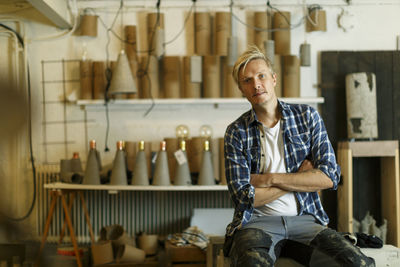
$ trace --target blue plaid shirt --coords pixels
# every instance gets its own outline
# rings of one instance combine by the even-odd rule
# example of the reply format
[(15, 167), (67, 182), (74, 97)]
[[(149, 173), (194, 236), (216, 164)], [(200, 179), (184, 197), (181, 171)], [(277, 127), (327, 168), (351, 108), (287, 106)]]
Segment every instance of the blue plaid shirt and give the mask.
[[(241, 115), (238, 119), (228, 126), (225, 135), (224, 145), (226, 176), (229, 190), (235, 209), (233, 220), (227, 227), (227, 236), (233, 235), (234, 231), (249, 222), (254, 209), (255, 188), (250, 184), (250, 174), (260, 174), (260, 164), (261, 156), (259, 122), (253, 109)], [(333, 189), (336, 189), (340, 178), (340, 168), (337, 164), (334, 151), (330, 142), (323, 122), (318, 112), (310, 106), (301, 104), (288, 104), (278, 100), (279, 108), (282, 114), (282, 128), (286, 173), (295, 173), (306, 158), (313, 162), (314, 167), (325, 173), (333, 182)], [(295, 192), (299, 207), (299, 215), (311, 214), (323, 225), (327, 225), (329, 221), (328, 217), (322, 206), (321, 201), (317, 192)]]

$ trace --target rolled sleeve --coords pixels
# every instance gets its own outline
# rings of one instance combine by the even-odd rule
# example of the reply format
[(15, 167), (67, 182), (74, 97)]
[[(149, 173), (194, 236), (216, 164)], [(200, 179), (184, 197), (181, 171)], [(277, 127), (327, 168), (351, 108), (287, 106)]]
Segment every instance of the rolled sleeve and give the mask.
[(322, 119), (319, 114), (316, 110), (312, 109), (312, 128), (311, 151), (314, 161), (315, 168), (319, 169), (324, 173), (331, 179), (333, 183), (332, 190), (336, 190), (340, 179), (341, 170), (339, 165), (337, 163), (335, 153), (331, 144), (329, 140), (327, 132)]
[(235, 207), (235, 214), (234, 219), (227, 229), (228, 235), (231, 234), (243, 224), (245, 224), (250, 220), (254, 207), (255, 188), (250, 183), (250, 172), (249, 161), (250, 155), (247, 155), (246, 149), (244, 149), (242, 138), (240, 136), (241, 130), (233, 126), (229, 126), (225, 134), (224, 143), (225, 164), (225, 168), (227, 183), (231, 198)]
[(254, 188), (250, 183), (250, 170), (249, 165), (247, 161), (247, 156), (245, 153), (241, 139), (236, 136), (239, 131), (232, 129), (234, 127), (229, 127), (226, 132), (225, 137), (224, 143), (225, 151), (225, 165), (226, 177), (229, 189), (234, 203), (237, 208), (242, 211), (252, 208), (254, 200), (255, 193)]

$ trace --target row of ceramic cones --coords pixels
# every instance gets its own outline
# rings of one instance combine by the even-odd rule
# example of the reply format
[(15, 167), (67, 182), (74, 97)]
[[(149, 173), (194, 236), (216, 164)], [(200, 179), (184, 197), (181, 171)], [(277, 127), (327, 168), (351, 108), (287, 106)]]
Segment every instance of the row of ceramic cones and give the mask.
[[(96, 144), (95, 140), (90, 140), (90, 148), (85, 170), (84, 175), (79, 175), (83, 172), (79, 158), (75, 154), (72, 160), (61, 160), (60, 165), (60, 173), (61, 181), (65, 182), (76, 183), (91, 184), (96, 185), (101, 184), (100, 172), (102, 167), (99, 153), (96, 149)], [(126, 158), (123, 141), (118, 141), (116, 154), (113, 163), (110, 180), (110, 185), (128, 185)], [(170, 185), (170, 175), (165, 141), (161, 141), (160, 146), (155, 162), (155, 169), (151, 185)], [(185, 141), (181, 141), (180, 149), (175, 154), (176, 164), (174, 181), (174, 185), (192, 185), (192, 179), (189, 167), (187, 155), (185, 147)], [(150, 185), (148, 170), (147, 158), (144, 149), (144, 141), (139, 142), (139, 150), (136, 156), (135, 164), (132, 178), (130, 184), (135, 185)], [(202, 161), (197, 182), (198, 185), (214, 185), (215, 183), (212, 160), (212, 156), (207, 139), (204, 143), (204, 150), (202, 154)]]

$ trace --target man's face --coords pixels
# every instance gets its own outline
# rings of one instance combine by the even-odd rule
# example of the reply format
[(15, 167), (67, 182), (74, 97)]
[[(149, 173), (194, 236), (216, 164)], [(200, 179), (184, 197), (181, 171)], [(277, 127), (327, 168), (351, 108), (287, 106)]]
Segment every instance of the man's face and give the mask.
[(262, 104), (272, 100), (276, 99), (275, 90), (274, 90), (276, 83), (276, 76), (271, 74), (271, 71), (268, 67), (264, 60), (260, 59), (256, 59), (249, 62), (246, 67), (244, 72), (242, 68), (239, 72), (239, 88), (243, 94), (253, 106), (258, 104)]

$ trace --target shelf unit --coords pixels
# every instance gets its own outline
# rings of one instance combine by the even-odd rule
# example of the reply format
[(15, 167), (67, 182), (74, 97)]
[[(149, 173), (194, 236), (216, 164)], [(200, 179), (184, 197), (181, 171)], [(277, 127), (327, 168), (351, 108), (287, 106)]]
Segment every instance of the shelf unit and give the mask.
[[(247, 99), (243, 98), (184, 98), (182, 99), (154, 99), (154, 103), (157, 105), (175, 105), (179, 104), (184, 105), (206, 105), (210, 104), (214, 105), (235, 104), (244, 104), (249, 105)], [(304, 104), (320, 104), (324, 103), (324, 97), (301, 97), (299, 98), (278, 98), (281, 100), (288, 103)], [(150, 105), (153, 103), (151, 99), (111, 99), (108, 104), (115, 105)], [(97, 100), (77, 100), (75, 104), (82, 106), (103, 106), (105, 100), (99, 99)]]
[(381, 186), (382, 216), (387, 219), (388, 225), (387, 243), (398, 247), (400, 244), (400, 195), (399, 172), (399, 152), (397, 140), (392, 141), (367, 141), (345, 142), (339, 142), (338, 149), (338, 162), (341, 167), (342, 175), (342, 183), (338, 188), (338, 230), (341, 232), (353, 232), (353, 158), (358, 157), (380, 157), (381, 163), (381, 178), (380, 176)]
[(110, 193), (115, 193), (119, 191), (228, 191), (227, 185), (197, 185), (179, 186), (175, 185), (165, 186), (159, 186), (151, 185), (145, 186), (123, 185), (94, 185), (74, 184), (58, 182), (46, 184), (45, 183), (44, 188), (52, 190), (100, 190), (107, 191)]

